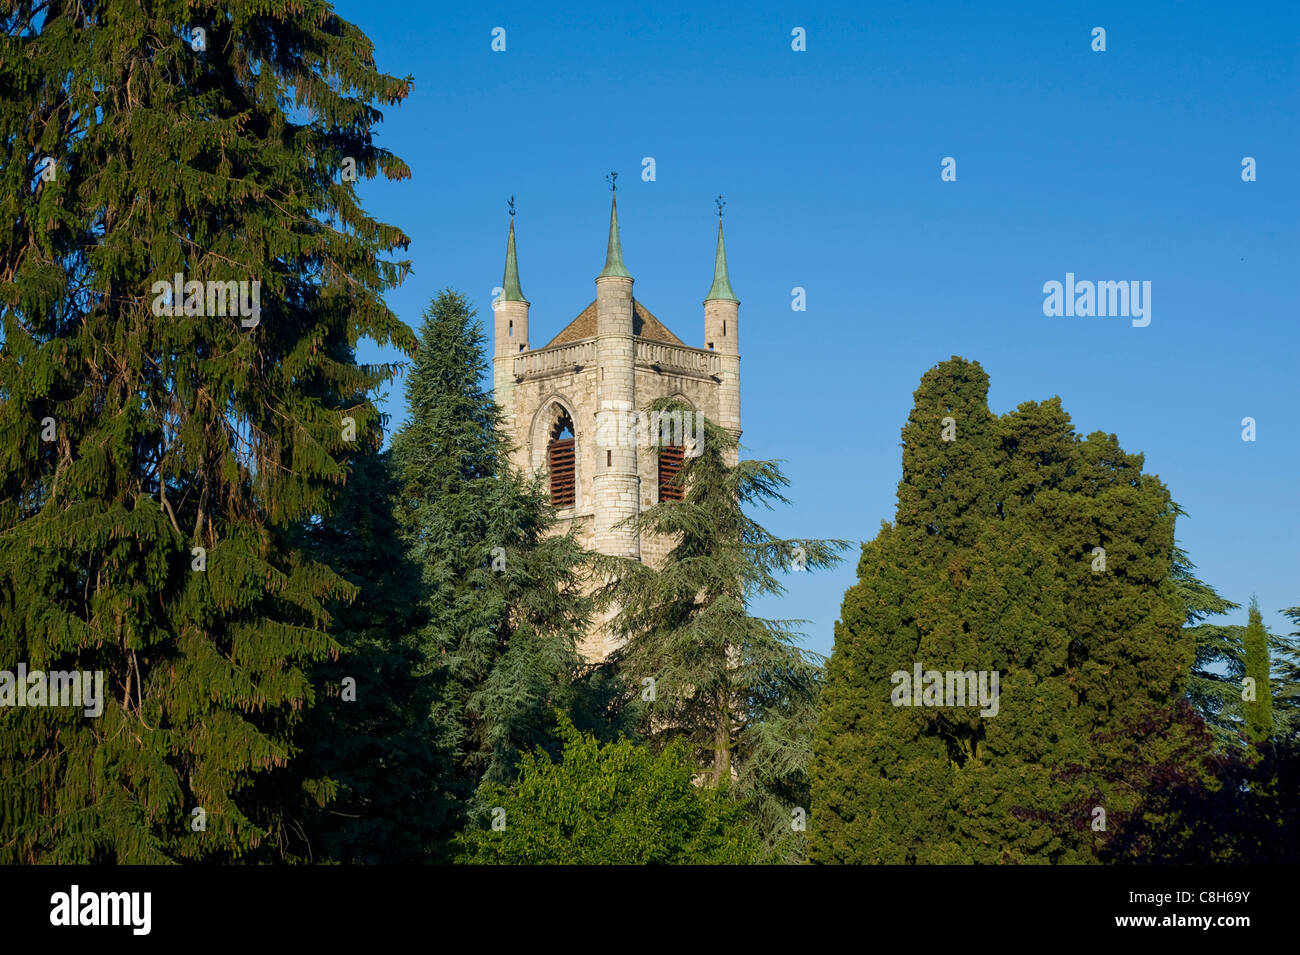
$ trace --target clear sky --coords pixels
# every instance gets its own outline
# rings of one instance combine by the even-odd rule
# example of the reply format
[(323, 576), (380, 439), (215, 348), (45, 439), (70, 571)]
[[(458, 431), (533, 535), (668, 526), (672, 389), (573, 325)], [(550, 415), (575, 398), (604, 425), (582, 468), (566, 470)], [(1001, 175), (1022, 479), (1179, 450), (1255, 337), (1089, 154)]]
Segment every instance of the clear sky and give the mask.
[[(367, 210), (410, 234), (414, 275), (387, 300), (412, 327), (436, 291), (449, 286), (471, 297), (490, 332), (492, 290), (502, 282), (509, 196), (516, 196), (519, 269), (535, 346), (544, 343), (591, 301), (604, 260), (609, 196), (603, 175), (618, 170), (623, 252), (638, 298), (688, 344), (703, 345), (703, 298), (711, 284), (716, 194), (724, 193), (731, 283), (740, 299), (741, 399), (747, 456), (784, 458), (793, 505), (759, 517), (782, 536), (844, 537), (855, 542), (837, 571), (788, 575), (788, 596), (756, 606), (764, 615), (807, 619), (808, 647), (829, 654), (844, 591), (854, 580), (859, 545), (893, 517), (900, 466), (899, 433), (923, 371), (954, 354), (979, 361), (990, 375), (993, 412), (1059, 395), (1079, 432), (1110, 431), (1164, 480), (1187, 513), (1177, 532), (1205, 580), (1243, 605), (1255, 593), (1270, 627), (1289, 633), (1281, 608), (1300, 604), (1298, 308), (1300, 249), (1300, 6), (1293, 2), (1219, 3), (934, 2), (844, 5), (569, 4), (561, 14), (536, 4), (458, 4), (341, 0), (337, 9), (374, 39), (380, 69), (416, 80), (406, 103), (386, 110), (378, 141), (410, 164), (413, 180), (361, 184)], [(1135, 328), (1127, 317), (1045, 317), (1043, 284), (1077, 280), (1151, 282), (1150, 325)], [(384, 406), (399, 424), (405, 412), (399, 380)], [(956, 182), (941, 181), (943, 157), (956, 159)], [(1255, 158), (1257, 181), (1242, 182), (1242, 158)], [(806, 289), (806, 312), (791, 310), (793, 287)], [(642, 181), (642, 158), (654, 157), (657, 181)], [(1257, 441), (1242, 441), (1244, 417), (1256, 419)], [(1106, 51), (1094, 52), (1093, 27), (1105, 28)], [(794, 28), (806, 30), (806, 51), (791, 49)], [(505, 28), (505, 52), (491, 50), (495, 27)]]

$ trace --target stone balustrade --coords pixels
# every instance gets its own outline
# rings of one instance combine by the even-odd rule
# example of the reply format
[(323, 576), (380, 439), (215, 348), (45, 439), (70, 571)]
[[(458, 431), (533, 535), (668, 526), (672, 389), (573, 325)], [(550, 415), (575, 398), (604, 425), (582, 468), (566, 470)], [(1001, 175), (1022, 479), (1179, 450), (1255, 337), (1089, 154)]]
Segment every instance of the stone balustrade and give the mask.
[[(644, 367), (655, 367), (665, 372), (704, 377), (717, 377), (721, 370), (720, 355), (710, 351), (643, 339), (635, 339), (635, 364)], [(522, 353), (514, 359), (513, 372), (516, 379), (562, 372), (571, 372), (576, 366), (584, 366), (597, 360), (596, 338), (590, 338), (546, 349)]]
[(596, 339), (592, 338), (543, 350), (526, 352), (515, 358), (513, 369), (516, 379), (556, 372), (570, 372), (577, 366), (583, 366), (596, 360)]
[(697, 376), (717, 376), (721, 369), (720, 357), (712, 352), (698, 349), (641, 339), (637, 339), (635, 345), (635, 364), (642, 366), (653, 366), (670, 373), (680, 373)]

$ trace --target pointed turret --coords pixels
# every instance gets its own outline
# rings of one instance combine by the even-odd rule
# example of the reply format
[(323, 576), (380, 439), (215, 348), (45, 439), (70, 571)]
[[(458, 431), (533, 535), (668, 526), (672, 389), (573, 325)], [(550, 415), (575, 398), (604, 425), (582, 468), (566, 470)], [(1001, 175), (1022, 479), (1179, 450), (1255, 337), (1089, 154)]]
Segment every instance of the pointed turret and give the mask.
[[(739, 439), (741, 432), (739, 384), (739, 350), (738, 346), (739, 302), (730, 286), (721, 221), (724, 202), (722, 196), (716, 198), (719, 220), (713, 284), (704, 303), (705, 319), (705, 348), (719, 355), (717, 422)], [(729, 453), (730, 463), (735, 464), (734, 451)]]
[(598, 278), (614, 276), (628, 278), (632, 277), (623, 264), (617, 214), (616, 195), (612, 200), (606, 263)]
[(721, 217), (719, 219), (717, 245), (715, 256), (715, 266), (713, 283), (705, 301), (729, 301), (738, 302), (729, 282)]
[(510, 220), (505, 270), (503, 282), (503, 293), (499, 300), (513, 302), (527, 302), (521, 291), (518, 273), (516, 254), (514, 220), (513, 215)]
[(529, 302), (522, 296), (519, 280), (516, 253), (514, 221), (514, 201), (512, 196), (509, 203), (510, 217), (505, 269), (501, 295), (492, 303), (494, 314), (494, 356), (493, 363), (494, 397), (503, 414), (503, 425), (508, 429), (515, 413), (514, 376), (514, 360), (528, 349)]

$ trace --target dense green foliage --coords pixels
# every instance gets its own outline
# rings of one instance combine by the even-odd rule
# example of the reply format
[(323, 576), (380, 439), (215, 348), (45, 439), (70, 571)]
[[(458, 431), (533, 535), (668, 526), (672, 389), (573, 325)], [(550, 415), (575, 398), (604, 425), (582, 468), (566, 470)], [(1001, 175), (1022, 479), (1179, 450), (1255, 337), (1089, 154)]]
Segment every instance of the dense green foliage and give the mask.
[(451, 768), (449, 754), (438, 748), (432, 682), (419, 676), (425, 659), (416, 641), (422, 621), (420, 569), (406, 556), (392, 511), (397, 491), (389, 453), (379, 453), (372, 442), (368, 452), (357, 458), (330, 520), (313, 523), (304, 530), (304, 549), (320, 562), (330, 565), (357, 589), (354, 600), (330, 602), (331, 633), (339, 645), (339, 656), (319, 663), (311, 675), (319, 697), (298, 732), (303, 754), (295, 764), (307, 777), (328, 780), (328, 788), (305, 815), (301, 856), (307, 861), (328, 860), (361, 863), (417, 862), (435, 858), (458, 819), (457, 807), (445, 789)]
[(1239, 729), (1244, 719), (1242, 695), (1242, 679), (1244, 668), (1243, 627), (1207, 622), (1207, 618), (1238, 609), (1239, 605), (1222, 597), (1215, 589), (1195, 576), (1193, 564), (1181, 548), (1175, 547), (1172, 577), (1186, 608), (1185, 625), (1195, 640), (1195, 660), (1186, 682), (1186, 695), (1221, 746), (1232, 746), (1240, 741)]
[[(1300, 629), (1285, 637), (1277, 637), (1272, 646), (1273, 669), (1271, 679), (1274, 690), (1273, 708), (1275, 725), (1279, 735), (1291, 734), (1300, 736)], [(1282, 612), (1300, 627), (1300, 607), (1293, 607)]]
[[(379, 73), (370, 41), (322, 0), (7, 1), (0, 9), (0, 596), (0, 669), (103, 673), (101, 713), (70, 706), (0, 706), (0, 863), (728, 863), (774, 862), (995, 863), (1295, 862), (1300, 852), (1300, 634), (1270, 635), (1253, 600), (1245, 626), (1212, 620), (1240, 607), (1202, 581), (1174, 538), (1179, 509), (1163, 484), (1109, 434), (1077, 435), (1057, 398), (993, 415), (981, 366), (955, 357), (925, 373), (905, 427), (896, 517), (863, 547), (828, 665), (800, 647), (799, 622), (752, 616), (753, 599), (783, 594), (782, 573), (832, 566), (843, 541), (775, 538), (750, 513), (782, 502), (787, 481), (776, 461), (740, 460), (736, 437), (712, 423), (679, 474), (685, 498), (641, 511), (636, 530), (672, 541), (663, 567), (585, 553), (556, 523), (540, 478), (516, 471), (486, 379), (483, 331), (465, 297), (447, 289), (430, 302), (418, 337), (383, 302), (409, 271), (404, 233), (365, 214), (352, 176), (408, 178), (406, 164), (373, 142), (380, 107), (400, 104), (412, 81)], [(386, 453), (375, 393), (399, 367), (357, 363), (361, 338), (412, 355), (406, 389), (409, 418)], [(998, 674), (994, 706), (898, 693), (914, 669)], [(611, 612), (619, 649), (598, 665), (576, 652), (598, 609)]]
[[(296, 755), (294, 732), (316, 695), (310, 667), (339, 648), (326, 631), (326, 602), (354, 590), (345, 580), (287, 543), (291, 528), (328, 510), (331, 488), (343, 480), (354, 446), (345, 438), (348, 417), (363, 435), (378, 417), (367, 396), (393, 369), (357, 365), (352, 350), (360, 336), (408, 348), (412, 336), (381, 298), (408, 268), (385, 257), (408, 241), (400, 231), (366, 217), (339, 168), (351, 156), (360, 175), (407, 176), (406, 166), (371, 141), (377, 103), (398, 104), (409, 82), (377, 72), (369, 39), (323, 4), (226, 0), (205, 5), (200, 20), (177, 3), (40, 3), (15, 0), (0, 11), (0, 401), (0, 664), (104, 673), (104, 711), (96, 720), (69, 708), (5, 708), (0, 721), (0, 861), (65, 862), (279, 859), (287, 854), (285, 808), (322, 791), (286, 768)], [(245, 312), (233, 314), (187, 286), (171, 303), (153, 287), (180, 273), (184, 282), (246, 282)], [(194, 808), (206, 812), (206, 827), (191, 825)]]
[(1243, 640), (1244, 650), (1244, 672), (1252, 698), (1245, 701), (1246, 721), (1246, 738), (1257, 751), (1260, 745), (1271, 738), (1273, 731), (1272, 694), (1270, 678), (1269, 638), (1256, 602), (1252, 599), (1249, 608), (1249, 619)]
[[(1173, 578), (1187, 608), (1187, 628), (1195, 638), (1196, 658), (1186, 684), (1187, 696), (1212, 733), (1219, 748), (1239, 748), (1246, 743), (1249, 732), (1243, 679), (1248, 675), (1246, 640), (1249, 626), (1204, 622), (1207, 617), (1226, 613), (1241, 606), (1220, 596), (1214, 588), (1196, 578), (1187, 555), (1176, 547)], [(1300, 633), (1288, 637), (1267, 632), (1260, 617), (1254, 639), (1256, 696), (1266, 687), (1269, 698), (1265, 706), (1254, 711), (1271, 728), (1270, 733), (1284, 735), (1300, 728), (1300, 670), (1294, 663), (1300, 656)], [(1260, 681), (1259, 671), (1268, 678)]]
[(439, 745), (455, 755), (454, 795), (464, 801), (483, 780), (510, 780), (519, 755), (554, 740), (554, 711), (576, 707), (583, 686), (576, 642), (586, 623), (588, 602), (581, 592), (582, 551), (570, 536), (552, 535), (553, 513), (537, 478), (526, 478), (509, 466), (506, 443), (498, 430), (500, 412), (482, 385), (485, 368), (482, 328), (462, 295), (445, 290), (428, 307), (407, 384), (409, 420), (393, 437), (392, 455), (399, 483), (397, 517), (408, 553), (421, 571), (423, 621), (416, 639), (424, 657), (423, 670), (435, 689), (434, 720), (438, 727)]
[[(998, 419), (986, 408), (988, 378), (978, 364), (954, 358), (925, 373), (903, 433), (903, 465), (897, 519), (862, 548), (858, 582), (846, 595), (827, 678), (813, 770), (813, 858), (840, 862), (1077, 862), (1091, 859), (1110, 831), (1093, 829), (1092, 806), (1114, 817), (1133, 812), (1141, 794), (1134, 768), (1160, 764), (1185, 743), (1184, 723), (1169, 718), (1194, 655), (1193, 637), (1182, 628), (1186, 610), (1172, 581), (1174, 510), (1165, 487), (1105, 433), (1077, 437), (1058, 400), (1025, 404)], [(894, 705), (895, 673), (912, 674), (918, 663), (924, 670), (999, 673), (998, 711), (985, 716), (971, 705)], [(1167, 732), (1136, 736), (1134, 726), (1161, 719)]]
[[(736, 461), (737, 441), (729, 432), (706, 420), (698, 455), (687, 457), (677, 479), (685, 488), (684, 500), (663, 502), (645, 510), (634, 521), (640, 533), (665, 536), (674, 544), (659, 570), (633, 560), (606, 558), (597, 563), (610, 582), (600, 594), (600, 605), (615, 608), (614, 629), (628, 638), (611, 660), (627, 686), (641, 692), (646, 679), (654, 680), (654, 701), (643, 709), (642, 734), (661, 744), (678, 738), (689, 743), (700, 772), (715, 786), (734, 779), (734, 791), (750, 804), (758, 834), (776, 857), (789, 860), (803, 855), (804, 829), (794, 825), (794, 815), (809, 808), (806, 769), (821, 677), (818, 658), (798, 646), (797, 621), (769, 620), (750, 615), (747, 605), (755, 596), (785, 592), (776, 574), (797, 565), (801, 570), (833, 565), (844, 541), (775, 538), (744, 512), (747, 507), (787, 502), (780, 492), (788, 483), (776, 461)], [(652, 403), (651, 411), (684, 410), (669, 399)]]
[[(1217, 746), (1197, 714), (1185, 703), (1146, 720), (1123, 727), (1120, 733), (1138, 753), (1170, 735), (1170, 725), (1181, 724), (1180, 745), (1166, 750), (1163, 759), (1153, 762), (1139, 758), (1119, 761), (1111, 770), (1144, 793), (1136, 811), (1108, 816), (1108, 839), (1097, 848), (1100, 861), (1122, 864), (1226, 864), (1294, 862), (1300, 855), (1300, 743), (1293, 737), (1276, 739), (1253, 753), (1237, 745), (1226, 750)], [(1090, 770), (1071, 767), (1061, 775), (1068, 777)], [(1086, 806), (1078, 806), (1075, 814), (1086, 811)]]
[(739, 805), (721, 791), (692, 784), (693, 763), (681, 742), (656, 752), (645, 745), (624, 739), (602, 745), (594, 736), (580, 732), (563, 717), (559, 729), (565, 744), (559, 763), (542, 750), (523, 756), (517, 781), (509, 787), (493, 783), (484, 788), (484, 816), (462, 836), (460, 861), (472, 864), (744, 864), (754, 860), (758, 849)]

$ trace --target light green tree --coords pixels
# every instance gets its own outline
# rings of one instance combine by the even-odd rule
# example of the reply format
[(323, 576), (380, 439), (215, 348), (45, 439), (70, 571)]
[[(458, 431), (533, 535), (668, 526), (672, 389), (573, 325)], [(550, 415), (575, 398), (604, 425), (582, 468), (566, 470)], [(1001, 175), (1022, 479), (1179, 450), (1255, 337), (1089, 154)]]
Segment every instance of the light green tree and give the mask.
[(666, 864), (723, 865), (745, 864), (755, 860), (758, 848), (740, 806), (722, 793), (692, 784), (692, 762), (682, 742), (658, 752), (625, 738), (603, 745), (591, 734), (581, 733), (561, 714), (560, 731), (565, 746), (558, 762), (541, 750), (523, 756), (516, 781), (509, 786), (487, 783), (482, 794), (484, 810), (459, 840), (459, 861), (468, 864), (515, 864), (647, 865)]

